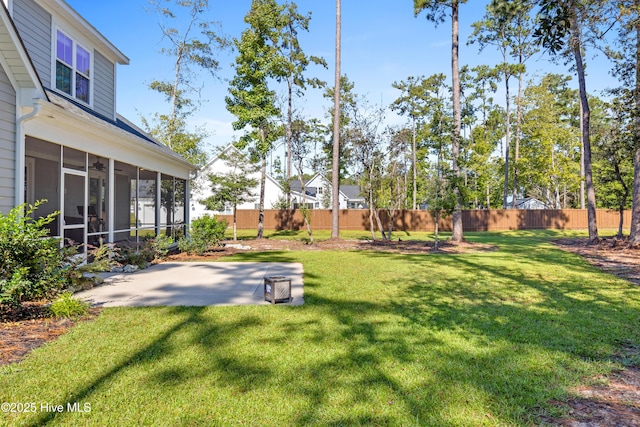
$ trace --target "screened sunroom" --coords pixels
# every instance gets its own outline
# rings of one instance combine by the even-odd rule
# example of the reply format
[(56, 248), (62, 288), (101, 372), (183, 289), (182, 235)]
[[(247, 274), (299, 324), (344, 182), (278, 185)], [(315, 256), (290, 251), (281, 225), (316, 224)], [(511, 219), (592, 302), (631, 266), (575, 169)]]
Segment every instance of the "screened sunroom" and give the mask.
[[(53, 97), (56, 104), (49, 104), (47, 108), (65, 106), (64, 110), (59, 109), (43, 113), (26, 126), (24, 166), (24, 202), (32, 204), (40, 200), (47, 200), (36, 212), (40, 216), (59, 211), (58, 219), (49, 225), (50, 235), (62, 238), (67, 245), (80, 245), (82, 251), (88, 245), (97, 246), (101, 243), (111, 242), (126, 245), (135, 244), (150, 236), (165, 235), (177, 240), (185, 234), (188, 221), (188, 180), (195, 168), (183, 159), (126, 122), (102, 122), (97, 128), (94, 122), (80, 130), (68, 128), (66, 120), (72, 113), (75, 119), (93, 119), (91, 114), (63, 99)], [(43, 124), (50, 141), (38, 136), (44, 133)]]
[(50, 235), (64, 237), (66, 244), (87, 244), (96, 246), (103, 242), (136, 243), (145, 237), (163, 234), (177, 239), (185, 233), (187, 180), (144, 168), (137, 165), (98, 156), (92, 153), (82, 151), (27, 136), (25, 162), (25, 201), (32, 204), (38, 200), (48, 200), (38, 209), (38, 214), (43, 216), (53, 212), (60, 212), (58, 219), (49, 225)]

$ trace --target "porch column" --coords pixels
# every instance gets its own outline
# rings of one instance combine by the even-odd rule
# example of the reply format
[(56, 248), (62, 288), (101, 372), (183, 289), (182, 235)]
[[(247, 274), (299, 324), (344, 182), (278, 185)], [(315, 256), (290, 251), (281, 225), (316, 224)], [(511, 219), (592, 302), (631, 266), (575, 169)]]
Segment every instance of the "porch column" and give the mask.
[(107, 211), (108, 227), (108, 234), (107, 238), (109, 243), (114, 243), (114, 230), (116, 225), (115, 216), (115, 162), (112, 158), (108, 158), (108, 169), (107, 173), (108, 177), (108, 194), (106, 210)]
[(185, 198), (184, 207), (185, 211), (184, 213), (185, 231), (184, 229), (185, 236), (189, 236), (190, 224), (190, 213), (191, 209), (190, 202), (190, 181), (188, 178), (185, 182)]
[(156, 172), (156, 191), (155, 214), (155, 233), (158, 237), (161, 233), (161, 220), (162, 198), (162, 191), (161, 187), (162, 183), (161, 176), (161, 172)]

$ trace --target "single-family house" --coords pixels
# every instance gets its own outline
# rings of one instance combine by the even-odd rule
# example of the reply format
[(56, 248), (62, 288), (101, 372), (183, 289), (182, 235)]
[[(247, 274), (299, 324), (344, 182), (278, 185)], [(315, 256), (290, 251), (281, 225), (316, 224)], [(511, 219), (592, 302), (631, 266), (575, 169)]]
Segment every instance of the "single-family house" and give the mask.
[(547, 205), (543, 202), (538, 199), (530, 197), (525, 197), (527, 198), (522, 198), (516, 199), (516, 206), (515, 204), (516, 209), (548, 209)]
[(340, 191), (341, 195), (343, 195), (346, 200), (347, 208), (350, 209), (364, 209), (369, 208), (362, 193), (362, 188), (357, 185), (340, 185)]
[[(209, 178), (210, 174), (226, 174), (233, 168), (226, 159), (231, 154), (243, 155), (234, 145), (229, 144), (200, 170), (192, 188), (192, 193), (190, 199), (190, 215), (192, 219), (199, 218), (206, 214), (212, 215), (219, 214), (231, 215), (233, 206), (227, 205), (224, 210), (218, 211), (209, 210), (200, 202), (208, 197), (211, 191)], [(298, 208), (304, 201), (310, 208), (321, 209), (331, 208), (331, 193), (332, 183), (322, 174), (316, 174), (309, 181), (305, 182), (305, 196), (302, 195), (302, 186), (299, 180), (292, 180), (290, 186), (290, 208)], [(287, 195), (285, 190), (277, 180), (267, 173), (265, 184), (265, 209), (278, 209), (286, 199)], [(357, 208), (367, 208), (365, 201), (361, 195), (360, 186), (344, 185), (340, 187), (339, 199), (340, 203), (340, 209)], [(251, 176), (258, 182), (251, 192), (254, 196), (253, 200), (237, 205), (238, 210), (250, 210), (259, 209), (260, 179), (260, 172), (258, 168)]]
[(188, 220), (189, 179), (195, 167), (116, 113), (116, 66), (128, 64), (129, 59), (97, 30), (63, 0), (2, 0), (0, 8), (0, 212), (5, 213), (16, 205), (47, 199), (37, 213), (43, 215), (59, 211), (58, 219), (49, 226), (50, 234), (76, 243), (135, 242), (143, 236), (164, 233), (176, 237), (183, 234)]
[[(190, 206), (190, 217), (194, 219), (199, 218), (206, 214), (232, 214), (232, 205), (227, 205), (223, 211), (214, 211), (206, 209), (200, 201), (206, 199), (210, 193), (210, 183), (209, 176), (212, 174), (224, 174), (229, 172), (233, 168), (225, 159), (233, 152), (238, 155), (242, 156), (242, 154), (234, 145), (230, 144), (223, 149), (199, 171), (198, 176), (195, 180), (192, 191)], [(273, 209), (277, 208), (278, 204), (286, 195), (281, 185), (270, 175), (266, 173), (265, 190), (265, 209)], [(257, 170), (250, 175), (258, 182), (251, 192), (255, 198), (251, 201), (238, 205), (236, 209), (259, 209), (260, 181), (261, 171)]]
[[(313, 176), (309, 181), (305, 182), (305, 197), (307, 205), (313, 203), (314, 209), (322, 208), (324, 209), (331, 208), (332, 186), (332, 182), (327, 179), (325, 175), (318, 173)], [(360, 209), (368, 207), (361, 193), (361, 188), (356, 185), (341, 185), (339, 191), (339, 205), (340, 209)], [(294, 180), (291, 184), (293, 206), (302, 202), (302, 186), (299, 180)]]

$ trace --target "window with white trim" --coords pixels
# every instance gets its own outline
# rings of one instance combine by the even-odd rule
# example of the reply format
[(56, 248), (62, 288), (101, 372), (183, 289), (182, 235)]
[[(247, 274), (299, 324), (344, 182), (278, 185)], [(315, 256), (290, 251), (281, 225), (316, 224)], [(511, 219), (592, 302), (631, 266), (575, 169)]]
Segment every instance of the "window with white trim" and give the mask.
[(71, 38), (61, 31), (57, 29), (56, 34), (56, 64), (55, 73), (56, 89), (65, 93), (87, 104), (90, 104), (90, 85), (91, 63), (91, 55), (88, 50), (79, 45)]

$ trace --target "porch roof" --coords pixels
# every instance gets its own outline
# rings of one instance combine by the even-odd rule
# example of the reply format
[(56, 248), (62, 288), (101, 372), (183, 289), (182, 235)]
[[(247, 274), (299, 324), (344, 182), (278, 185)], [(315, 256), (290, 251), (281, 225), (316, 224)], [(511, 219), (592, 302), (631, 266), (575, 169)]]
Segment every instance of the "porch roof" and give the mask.
[(190, 163), (183, 157), (166, 146), (120, 115), (117, 115), (116, 120), (111, 119), (93, 110), (82, 104), (49, 89), (45, 89), (51, 104), (80, 119), (87, 124), (93, 124), (107, 129), (122, 137), (141, 148), (147, 149), (169, 158), (191, 169), (195, 169), (195, 166)]

